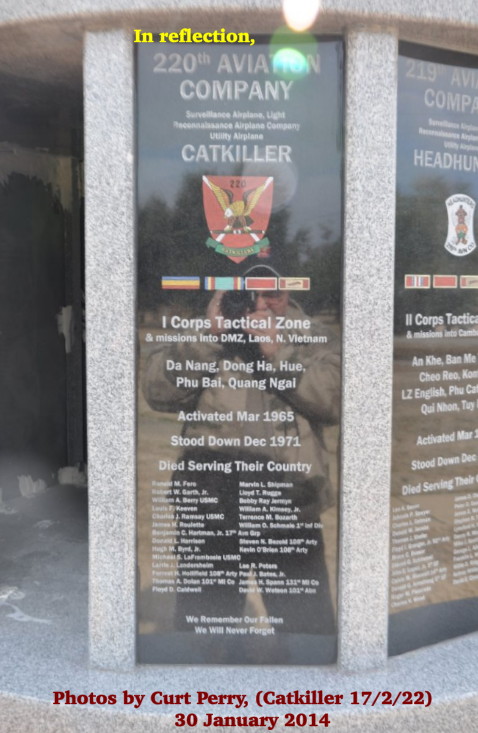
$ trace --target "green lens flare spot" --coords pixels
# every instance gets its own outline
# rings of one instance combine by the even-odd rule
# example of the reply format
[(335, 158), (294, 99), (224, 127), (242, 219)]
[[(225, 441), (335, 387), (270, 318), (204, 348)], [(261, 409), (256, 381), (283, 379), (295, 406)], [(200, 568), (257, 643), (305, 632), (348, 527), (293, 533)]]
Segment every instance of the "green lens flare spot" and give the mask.
[(296, 49), (292, 48), (281, 48), (273, 55), (273, 70), (275, 74), (287, 79), (299, 79), (305, 77), (309, 72), (309, 64), (305, 55)]

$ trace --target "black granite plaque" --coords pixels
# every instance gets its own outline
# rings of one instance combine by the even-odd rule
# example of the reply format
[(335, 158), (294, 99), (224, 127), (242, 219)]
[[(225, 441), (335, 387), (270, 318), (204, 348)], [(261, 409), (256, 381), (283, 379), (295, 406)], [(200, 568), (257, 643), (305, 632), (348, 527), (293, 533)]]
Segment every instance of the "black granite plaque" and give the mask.
[(340, 328), (339, 321), (342, 221), (342, 44), (339, 40), (277, 34), (273, 39), (256, 39), (255, 45), (138, 43), (138, 337), (140, 357), (138, 396), (138, 660), (168, 663), (313, 663), (334, 661), (336, 642), (337, 451), (340, 404)]
[(478, 252), (474, 230), (475, 204), (478, 198), (478, 58), (404, 45), (399, 58), (395, 331), (393, 441), (393, 475), (391, 528), (390, 653), (397, 653), (478, 629)]

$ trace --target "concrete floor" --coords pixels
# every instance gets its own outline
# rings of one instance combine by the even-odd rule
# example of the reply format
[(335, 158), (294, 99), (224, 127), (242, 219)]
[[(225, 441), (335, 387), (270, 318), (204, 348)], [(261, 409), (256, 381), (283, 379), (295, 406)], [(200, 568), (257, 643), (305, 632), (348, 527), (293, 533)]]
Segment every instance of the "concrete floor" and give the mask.
[[(0, 508), (0, 660), (0, 691), (28, 694), (28, 688), (39, 662), (49, 659), (54, 667), (58, 659), (71, 653), (76, 661), (86, 664), (87, 604), (87, 489), (71, 486), (53, 486), (29, 499), (18, 493), (17, 497), (2, 501)], [(47, 680), (44, 699), (51, 699), (51, 681)], [(41, 691), (41, 679), (35, 679), (34, 690)], [(65, 639), (76, 641), (65, 645)]]
[(32, 641), (37, 637), (41, 638), (48, 626), (58, 631), (66, 625), (86, 629), (87, 607), (87, 498), (86, 489), (72, 486), (54, 486), (31, 498), (21, 496), (4, 502), (0, 514), (0, 627), (3, 637), (16, 636), (20, 630), (22, 638)]

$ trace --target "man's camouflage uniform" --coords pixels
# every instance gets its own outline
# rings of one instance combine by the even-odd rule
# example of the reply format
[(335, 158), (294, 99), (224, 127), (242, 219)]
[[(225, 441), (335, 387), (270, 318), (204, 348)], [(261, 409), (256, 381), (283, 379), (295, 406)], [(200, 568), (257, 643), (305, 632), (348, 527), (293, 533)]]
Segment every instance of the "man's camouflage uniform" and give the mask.
[[(174, 478), (192, 481), (217, 499), (212, 511), (225, 516), (223, 521), (204, 520), (206, 527), (222, 531), (222, 535), (209, 539), (203, 549), (203, 554), (240, 555), (242, 568), (252, 560), (256, 563), (255, 575), (268, 613), (285, 619), (280, 630), (330, 634), (335, 629), (320, 527), (320, 513), (334, 502), (334, 493), (329, 480), (327, 453), (322, 432), (323, 426), (338, 424), (340, 402), (340, 357), (337, 341), (330, 331), (316, 319), (312, 319), (312, 328), (277, 331), (284, 340), (272, 358), (266, 360), (255, 345), (242, 347), (229, 344), (196, 342), (163, 345), (150, 355), (145, 368), (143, 383), (145, 397), (152, 408), (161, 411), (198, 411), (204, 414), (233, 412), (233, 421), (184, 421), (183, 435), (190, 438), (205, 436), (205, 448), (185, 448), (181, 459), (201, 461), (261, 461), (265, 470), (254, 472), (233, 470), (231, 474), (218, 471), (177, 473)], [(286, 521), (287, 528), (270, 528), (267, 523), (258, 522), (263, 543), (278, 547), (278, 553), (248, 556), (242, 549), (247, 542), (248, 529), (244, 530), (242, 541), (236, 532), (227, 539), (224, 530), (246, 527), (245, 516), (240, 507), (239, 495), (241, 482), (256, 482), (263, 488), (270, 482), (287, 483), (289, 488), (282, 488), (280, 495), (292, 500), (289, 504), (299, 526)], [(245, 595), (240, 595), (236, 582), (235, 587), (206, 586), (200, 594), (178, 593), (177, 625), (183, 629), (184, 615), (241, 613)], [(257, 570), (257, 559), (277, 565), (274, 577), (284, 577), (288, 580), (314, 578), (320, 580), (317, 594), (304, 595), (304, 587), (296, 594), (279, 590)], [(297, 379), (293, 390), (232, 388), (227, 384), (230, 378), (265, 381), (268, 386), (270, 376), (282, 379)], [(223, 387), (187, 388), (175, 386), (178, 376), (201, 382), (202, 376), (221, 380)], [(293, 546), (293, 538), (316, 538), (316, 546), (309, 546), (305, 555), (280, 550), (280, 537), (286, 545)], [(266, 470), (267, 461), (283, 464), (311, 464), (310, 473)], [(292, 421), (264, 422), (264, 414), (274, 411), (294, 412)], [(294, 343), (288, 338), (292, 333), (308, 337), (326, 337), (327, 343)], [(223, 368), (226, 360), (237, 365), (254, 362), (255, 370), (253, 374)], [(290, 438), (301, 445), (275, 447), (270, 445), (273, 436)], [(243, 435), (266, 440), (266, 445), (243, 447)], [(303, 312), (289, 304), (286, 318), (304, 318)], [(186, 360), (208, 364), (202, 371), (186, 369)], [(257, 420), (238, 421), (236, 417), (238, 411), (260, 416)], [(214, 568), (238, 569), (239, 563), (217, 561)], [(166, 359), (182, 364), (181, 371), (166, 369)], [(275, 371), (256, 369), (260, 361), (268, 361)], [(224, 439), (222, 447), (215, 447), (209, 436)], [(315, 523), (314, 529), (304, 530), (304, 523)], [(295, 371), (294, 366), (303, 365), (303, 371)], [(204, 511), (212, 512), (210, 504)], [(239, 437), (241, 446), (234, 443)]]

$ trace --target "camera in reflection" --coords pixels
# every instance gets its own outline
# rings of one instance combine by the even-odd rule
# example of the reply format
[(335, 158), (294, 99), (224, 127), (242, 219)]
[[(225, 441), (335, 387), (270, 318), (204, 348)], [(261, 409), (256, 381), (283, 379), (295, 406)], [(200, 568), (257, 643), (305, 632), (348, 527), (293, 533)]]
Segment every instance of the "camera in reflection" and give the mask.
[(236, 319), (255, 311), (255, 293), (252, 291), (228, 291), (224, 293), (221, 302), (221, 312), (225, 319)]

